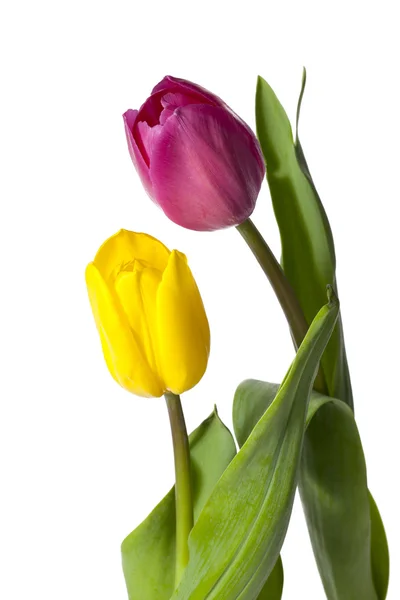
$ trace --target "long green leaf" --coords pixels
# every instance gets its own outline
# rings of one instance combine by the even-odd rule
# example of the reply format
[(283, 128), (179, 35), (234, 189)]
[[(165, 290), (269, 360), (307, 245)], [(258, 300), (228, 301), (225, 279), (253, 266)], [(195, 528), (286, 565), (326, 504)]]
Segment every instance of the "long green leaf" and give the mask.
[[(331, 600), (384, 600), (387, 591), (388, 569), (387, 547), (383, 527), (376, 527), (376, 522), (380, 518), (375, 505), (368, 492), (365, 461), (359, 435), (352, 411), (343, 402), (313, 392), (309, 404), (306, 422), (307, 429), (303, 445), (299, 485), (315, 553), (327, 596)], [(239, 386), (234, 398), (233, 417), (235, 434), (239, 442), (243, 444), (264, 413), (271, 405), (277, 393), (278, 385), (252, 380), (248, 380)]]
[[(335, 255), (332, 235), (326, 214), (311, 179), (299, 141), (294, 142), (290, 122), (282, 106), (272, 89), (264, 79), (259, 76), (256, 95), (256, 118), (257, 132), (265, 159), (268, 182), (275, 214), (280, 231), (282, 247), (282, 267), (294, 290), (309, 324), (325, 301), (326, 284), (331, 284), (336, 292)], [(351, 388), (341, 324), (339, 320), (328, 344), (321, 363), (326, 382), (326, 392), (331, 396), (339, 398), (353, 407)], [(301, 98), (304, 90), (304, 79)]]
[(213, 490), (196, 523), (189, 538), (190, 559), (181, 583), (173, 596), (173, 600), (253, 600), (258, 597), (279, 556), (290, 517), (297, 480), (308, 401), (321, 355), (331, 334), (338, 315), (338, 303), (334, 297), (316, 316), (274, 401), (255, 427), (247, 441), (230, 464)]
[[(256, 97), (257, 130), (267, 166), (267, 176), (282, 243), (282, 266), (297, 295), (308, 323), (324, 300), (325, 284), (330, 282), (336, 290), (335, 257), (332, 234), (326, 214), (312, 180), (297, 133), (300, 109), (306, 81), (304, 72), (302, 87), (297, 111), (296, 140), (294, 144), (290, 123), (282, 106), (271, 88), (263, 79), (259, 78)], [(345, 350), (340, 314), (337, 324), (321, 361), (322, 368), (325, 378), (325, 390), (330, 396), (338, 398), (353, 408), (353, 400)], [(385, 599), (389, 572), (389, 557), (385, 533), (378, 510), (371, 496), (371, 509), (370, 513), (372, 537), (371, 551), (373, 576), (379, 600)], [(317, 557), (318, 566), (324, 565), (324, 572), (320, 572), (324, 582), (328, 580), (333, 566)], [(311, 537), (315, 530), (308, 523)], [(312, 540), (314, 548), (319, 547), (317, 541)], [(338, 520), (336, 524), (338, 531), (342, 526)], [(309, 514), (308, 506), (304, 510)], [(319, 434), (324, 438), (324, 431)]]
[(281, 600), (283, 591), (284, 579), (284, 574), (282, 561), (280, 555), (277, 561), (261, 591), (257, 596), (257, 600)]
[[(239, 385), (235, 393), (233, 405), (233, 422), (235, 430), (235, 435), (240, 448), (243, 446), (255, 425), (267, 409), (274, 399), (279, 388), (279, 384), (270, 384), (262, 381), (246, 380)], [(262, 591), (257, 600), (280, 600), (282, 596), (284, 580), (283, 566), (280, 556)], [(252, 417), (250, 420), (248, 413), (250, 406), (252, 411)], [(264, 392), (266, 386), (271, 389), (267, 395)], [(253, 393), (253, 387), (258, 388), (257, 393)], [(267, 405), (265, 401), (266, 396), (270, 401)], [(243, 401), (245, 404), (244, 410), (242, 410)], [(249, 403), (249, 394), (251, 399)]]
[[(150, 514), (122, 543), (122, 562), (127, 587), (130, 600), (169, 600), (174, 591), (175, 567), (175, 491), (173, 487), (165, 497)], [(215, 411), (212, 415), (199, 426), (190, 436), (190, 447), (192, 468), (194, 503), (194, 515), (197, 519), (214, 486), (236, 453), (235, 443), (229, 430), (225, 427)]]
[(354, 600), (359, 597), (365, 600), (378, 600), (374, 584), (371, 557), (371, 521), (364, 454), (355, 421), (351, 411), (342, 401), (328, 401), (317, 409), (309, 424), (304, 441), (299, 486), (301, 496), (316, 560), (319, 568), (326, 593), (330, 600)]
[(388, 544), (382, 520), (377, 506), (370, 492), (369, 493), (369, 498), (371, 518), (371, 556), (373, 575), (377, 595), (379, 600), (385, 600), (388, 591), (389, 575), (389, 564), (390, 566)]

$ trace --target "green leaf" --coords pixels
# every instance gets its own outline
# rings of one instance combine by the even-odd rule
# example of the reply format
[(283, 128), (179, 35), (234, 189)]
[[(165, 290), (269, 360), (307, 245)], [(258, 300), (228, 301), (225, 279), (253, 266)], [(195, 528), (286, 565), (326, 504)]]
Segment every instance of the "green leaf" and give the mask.
[[(325, 285), (330, 282), (336, 290), (334, 243), (328, 220), (312, 179), (297, 133), (300, 110), (306, 79), (304, 71), (302, 87), (297, 111), (296, 140), (294, 144), (290, 123), (282, 106), (271, 88), (263, 79), (259, 78), (256, 97), (257, 130), (267, 166), (267, 176), (275, 213), (280, 231), (282, 244), (282, 267), (295, 291), (308, 322), (310, 322), (324, 300)], [(353, 405), (350, 379), (345, 350), (340, 315), (337, 324), (321, 361), (327, 395), (344, 400), (352, 409)], [(389, 570), (389, 560), (386, 538), (382, 522), (375, 504), (371, 499), (370, 513), (372, 572), (379, 600), (385, 599)], [(330, 571), (333, 567), (330, 561), (336, 557), (326, 557), (321, 576), (324, 582), (329, 581), (331, 577)], [(317, 504), (317, 493), (313, 500), (311, 494), (303, 495), (306, 514), (315, 514), (306, 503)], [(317, 529), (308, 522), (311, 537), (318, 534)], [(312, 539), (314, 548), (323, 547), (320, 541)], [(322, 558), (316, 557), (321, 569)], [(337, 532), (342, 527), (337, 520)], [(332, 517), (335, 507), (331, 505)], [(320, 431), (321, 440), (325, 432)], [(324, 510), (330, 511), (327, 505)]]
[(280, 555), (277, 561), (261, 591), (257, 597), (257, 600), (281, 600), (283, 589), (284, 579), (284, 575), (282, 561)]
[[(122, 543), (122, 561), (124, 574), (130, 600), (169, 600), (175, 588), (175, 489), (173, 488), (150, 514)], [(192, 468), (194, 505), (194, 518), (197, 519), (213, 488), (228, 465), (236, 454), (236, 448), (232, 435), (219, 418), (216, 411), (189, 436)]]
[(378, 600), (373, 580), (371, 558), (371, 523), (365, 460), (356, 424), (352, 412), (342, 401), (328, 401), (318, 408), (311, 420), (304, 440), (299, 487), (315, 556), (327, 596), (332, 600), (351, 600), (359, 597), (365, 600)]
[[(294, 143), (290, 122), (282, 106), (272, 89), (265, 80), (259, 76), (256, 95), (256, 122), (258, 135), (266, 163), (267, 177), (275, 213), (280, 231), (282, 247), (282, 267), (294, 290), (309, 325), (325, 300), (326, 284), (332, 285), (336, 293), (335, 256), (332, 234), (327, 217), (310, 175), (299, 140)], [(341, 399), (352, 407), (353, 402), (341, 323), (339, 319), (323, 357), (321, 363), (326, 385), (324, 391), (330, 395)], [(304, 76), (298, 109), (298, 115), (305, 84)]]
[[(385, 600), (388, 578), (388, 551), (383, 527), (376, 506), (368, 492), (365, 461), (359, 435), (352, 411), (343, 402), (313, 392), (309, 404), (306, 422), (307, 428), (304, 440), (300, 472), (299, 486), (315, 554), (327, 596), (331, 600)], [(234, 398), (233, 417), (236, 438), (243, 443), (257, 423), (265, 410), (269, 409), (277, 391), (278, 385), (249, 380), (239, 386)]]
[(236, 390), (233, 403), (233, 423), (235, 436), (240, 448), (247, 440), (255, 426), (272, 403), (276, 396), (279, 388), (279, 384), (270, 383), (258, 380), (248, 379), (241, 383)]
[[(239, 385), (235, 393), (233, 405), (233, 421), (236, 438), (240, 448), (244, 445), (252, 430), (274, 399), (279, 388), (279, 384), (271, 384), (262, 381), (246, 380)], [(281, 557), (280, 556), (266, 583), (260, 595), (258, 596), (258, 600), (280, 600), (282, 595), (284, 579), (283, 568)], [(266, 387), (268, 390), (268, 394), (264, 394)], [(267, 404), (265, 401), (266, 397), (270, 400)], [(243, 411), (242, 409), (243, 402), (245, 406)], [(251, 413), (251, 418), (249, 418), (249, 410)]]
[(227, 468), (207, 501), (189, 538), (189, 563), (178, 589), (172, 597), (176, 600), (253, 600), (258, 597), (278, 558), (290, 517), (297, 480), (308, 401), (320, 358), (333, 329), (338, 315), (338, 304), (335, 297), (323, 307), (314, 320), (272, 404), (260, 419), (247, 441)]
[(387, 594), (389, 579), (389, 564), (390, 566), (388, 545), (384, 527), (378, 508), (370, 492), (369, 493), (369, 498), (371, 518), (371, 556), (373, 575), (377, 595), (379, 600), (385, 600)]

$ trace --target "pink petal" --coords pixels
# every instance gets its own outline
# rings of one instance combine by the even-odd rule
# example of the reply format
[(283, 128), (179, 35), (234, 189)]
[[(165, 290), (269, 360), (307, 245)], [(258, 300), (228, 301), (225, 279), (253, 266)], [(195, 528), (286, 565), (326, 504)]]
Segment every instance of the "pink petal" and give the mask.
[(151, 182), (149, 168), (135, 139), (134, 132), (138, 115), (138, 111), (136, 110), (129, 109), (123, 116), (127, 141), (131, 158), (135, 167), (148, 194), (152, 197), (152, 184)]
[(155, 125), (151, 127), (145, 122), (137, 122), (137, 133), (140, 138), (146, 152), (147, 157), (145, 157), (147, 165), (150, 165), (154, 142), (157, 138), (160, 133), (162, 125)]
[(178, 109), (165, 123), (153, 147), (150, 171), (154, 194), (159, 205), (170, 219), (184, 227), (196, 230), (212, 230), (236, 225), (242, 222), (252, 213), (265, 172), (264, 163), (258, 143), (254, 135), (234, 114), (222, 107), (205, 104), (199, 105), (190, 104)]
[(160, 116), (160, 124), (163, 125), (167, 119), (172, 115), (177, 108), (185, 106), (189, 104), (199, 104), (198, 100), (195, 96), (185, 95), (181, 93), (177, 93), (167, 92), (161, 99), (161, 103), (164, 108)]
[(224, 106), (224, 102), (217, 96), (213, 94), (204, 88), (192, 82), (182, 79), (170, 76), (167, 76), (152, 89), (152, 94), (159, 92), (180, 92), (186, 95), (189, 94), (198, 98), (198, 103), (205, 103), (217, 106)]

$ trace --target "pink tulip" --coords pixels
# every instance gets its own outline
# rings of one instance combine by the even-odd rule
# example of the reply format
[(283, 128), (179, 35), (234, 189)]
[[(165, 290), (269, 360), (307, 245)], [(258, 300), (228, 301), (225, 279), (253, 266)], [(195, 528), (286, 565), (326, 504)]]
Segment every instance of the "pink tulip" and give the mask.
[(128, 110), (124, 115), (124, 119), (128, 144), (131, 157), (148, 194), (172, 221), (186, 228), (201, 231), (210, 231), (240, 224), (252, 214), (265, 172), (265, 167), (259, 143), (251, 130), (221, 99), (198, 85), (185, 80), (167, 76), (153, 89), (152, 93), (139, 110)]

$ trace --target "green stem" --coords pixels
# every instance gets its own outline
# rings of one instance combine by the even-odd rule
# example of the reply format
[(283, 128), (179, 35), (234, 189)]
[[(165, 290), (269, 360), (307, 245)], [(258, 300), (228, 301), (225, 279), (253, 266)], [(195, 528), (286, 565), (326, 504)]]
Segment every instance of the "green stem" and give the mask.
[[(237, 227), (237, 229), (244, 239), (254, 255), (267, 277), (283, 310), (290, 328), (296, 349), (298, 349), (308, 330), (308, 325), (301, 307), (293, 289), (282, 268), (264, 239), (250, 218)], [(327, 394), (327, 388), (324, 376), (320, 368), (315, 381), (314, 388), (321, 393)]]
[(176, 586), (180, 581), (184, 570), (189, 560), (188, 538), (193, 525), (193, 511), (191, 481), (190, 460), (189, 442), (181, 403), (179, 395), (168, 392), (165, 396), (170, 421), (173, 445), (175, 468), (175, 488), (176, 510), (176, 561), (175, 580)]
[(308, 325), (296, 296), (279, 263), (264, 239), (251, 220), (247, 219), (246, 221), (237, 227), (238, 230), (248, 245), (268, 278), (275, 293), (281, 305), (293, 335), (296, 346), (298, 347), (306, 334), (308, 329)]

